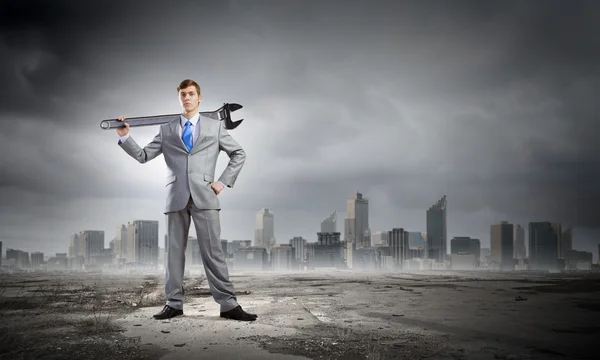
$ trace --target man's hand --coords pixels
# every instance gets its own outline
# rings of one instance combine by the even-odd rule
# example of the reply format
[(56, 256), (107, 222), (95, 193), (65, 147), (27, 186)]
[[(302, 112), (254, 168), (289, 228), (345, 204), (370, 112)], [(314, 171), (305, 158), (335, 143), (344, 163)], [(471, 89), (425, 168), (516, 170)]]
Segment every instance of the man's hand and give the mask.
[[(128, 134), (130, 128), (129, 124), (125, 122), (124, 125), (126, 126), (123, 128), (117, 128), (116, 130), (118, 135), (122, 137)], [(120, 115), (117, 119), (117, 120), (122, 121), (124, 121), (125, 117), (121, 116)]]
[(211, 183), (211, 187), (215, 193), (216, 194), (218, 195), (224, 188), (224, 187), (219, 181)]

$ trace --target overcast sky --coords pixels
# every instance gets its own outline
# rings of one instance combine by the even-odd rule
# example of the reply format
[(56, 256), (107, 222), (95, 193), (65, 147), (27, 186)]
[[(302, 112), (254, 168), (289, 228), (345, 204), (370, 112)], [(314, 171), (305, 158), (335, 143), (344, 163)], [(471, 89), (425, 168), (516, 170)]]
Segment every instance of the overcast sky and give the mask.
[[(322, 220), (335, 209), (339, 215), (338, 231), (342, 231), (347, 199), (358, 190), (368, 199), (372, 232), (402, 227), (411, 231), (426, 231), (425, 211), (445, 194), (448, 198), (448, 236), (472, 236), (489, 245), (490, 224), (505, 220), (527, 227), (529, 221), (556, 221), (575, 227), (575, 248), (592, 251), (596, 261), (600, 236), (600, 177), (598, 111), (600, 27), (600, 7), (596, 1), (412, 1), (369, 2), (335, 1), (239, 1), (115, 2), (51, 1), (26, 2), (9, 0), (0, 4), (0, 119), (3, 129), (0, 138), (0, 238), (4, 246), (28, 251), (67, 252), (70, 234), (87, 229), (106, 231), (106, 247), (120, 224), (135, 219), (160, 220), (160, 245), (166, 231), (164, 214), (166, 166), (162, 156), (144, 165), (137, 163), (118, 146), (116, 132), (99, 129), (101, 119), (175, 113), (179, 111), (176, 87), (185, 77), (195, 79), (202, 87), (202, 111), (214, 110), (226, 102), (242, 103), (244, 123), (230, 133), (246, 149), (247, 161), (234, 187), (221, 193), (222, 238), (230, 240), (253, 239), (256, 212), (265, 206), (274, 212), (276, 241), (283, 244), (296, 235), (314, 242)], [(133, 128), (131, 134), (141, 146), (151, 141), (158, 127)], [(229, 160), (223, 152), (216, 169), (219, 176)]]

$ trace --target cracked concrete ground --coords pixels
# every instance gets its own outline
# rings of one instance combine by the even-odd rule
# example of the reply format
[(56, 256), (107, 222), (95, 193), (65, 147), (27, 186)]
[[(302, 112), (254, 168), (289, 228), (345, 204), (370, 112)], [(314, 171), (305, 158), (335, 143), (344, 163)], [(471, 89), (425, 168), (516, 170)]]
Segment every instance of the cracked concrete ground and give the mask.
[[(367, 273), (329, 271), (327, 273), (230, 273), (241, 305), (260, 317), (253, 323), (226, 320), (219, 317), (219, 307), (212, 298), (206, 281), (188, 281), (184, 315), (167, 321), (152, 320), (152, 315), (162, 308), (162, 275), (156, 274), (145, 298), (134, 294), (129, 300), (122, 296), (124, 286), (121, 284), (113, 289), (105, 284), (110, 278), (113, 283), (121, 281), (116, 275), (97, 275), (92, 280), (108, 290), (109, 299), (120, 294), (120, 308), (127, 308), (112, 318), (105, 336), (79, 330), (71, 333), (93, 359), (94, 349), (112, 349), (120, 358), (195, 359), (199, 357), (214, 359), (597, 359), (597, 351), (594, 346), (600, 333), (600, 273), (580, 273), (580, 274), (492, 273), (492, 272)], [(144, 278), (129, 275), (126, 287), (139, 288)], [(24, 315), (38, 310), (17, 309), (18, 317), (11, 311), (11, 319), (30, 318)], [(32, 275), (20, 275), (12, 284), (29, 280)], [(114, 341), (127, 346), (114, 347)], [(93, 310), (82, 310), (81, 317)], [(32, 317), (40, 322), (45, 316)], [(5, 321), (0, 328), (7, 330)]]

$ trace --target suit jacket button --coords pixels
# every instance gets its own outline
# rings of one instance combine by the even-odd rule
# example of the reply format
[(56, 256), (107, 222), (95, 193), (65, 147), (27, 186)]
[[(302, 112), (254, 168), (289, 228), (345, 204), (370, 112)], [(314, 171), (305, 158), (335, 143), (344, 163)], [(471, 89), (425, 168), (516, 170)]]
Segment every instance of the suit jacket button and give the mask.
[(189, 169), (188, 174), (191, 174), (193, 172), (190, 170)]

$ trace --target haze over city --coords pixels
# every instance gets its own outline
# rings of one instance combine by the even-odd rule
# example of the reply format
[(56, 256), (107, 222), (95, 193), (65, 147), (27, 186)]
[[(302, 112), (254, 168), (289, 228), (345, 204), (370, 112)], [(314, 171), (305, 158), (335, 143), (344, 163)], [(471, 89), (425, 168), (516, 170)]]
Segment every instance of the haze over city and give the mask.
[[(599, 14), (595, 2), (578, 1), (567, 8), (557, 1), (548, 1), (541, 7), (532, 2), (372, 2), (316, 3), (296, 2), (187, 2), (160, 6), (153, 3), (3, 3), (0, 15), (0, 78), (5, 90), (0, 97), (0, 120), (4, 128), (0, 145), (0, 238), (4, 248), (50, 253), (67, 251), (71, 234), (86, 230), (104, 230), (106, 247), (120, 225), (132, 220), (158, 220), (160, 245), (166, 232), (164, 213), (166, 167), (161, 157), (141, 166), (118, 147), (116, 132), (99, 129), (101, 119), (163, 114), (178, 112), (176, 85), (185, 78), (195, 79), (202, 87), (201, 111), (218, 109), (224, 102), (238, 102), (245, 107), (235, 116), (246, 121), (231, 133), (248, 155), (235, 187), (220, 194), (222, 239), (253, 240), (257, 210), (268, 207), (274, 214), (276, 242), (285, 243), (297, 235), (314, 242), (322, 220), (335, 210), (343, 220), (347, 198), (358, 191), (369, 199), (369, 221), (372, 232), (401, 227), (410, 231), (426, 231), (426, 210), (444, 195), (448, 197), (448, 237), (468, 236), (480, 239), (483, 247), (489, 247), (490, 226), (503, 220), (526, 227), (530, 221), (550, 221), (573, 227), (573, 248), (592, 252), (597, 262), (600, 222), (600, 173), (596, 97), (598, 84)], [(140, 145), (151, 141), (157, 128), (134, 128), (131, 133)], [(223, 153), (215, 172), (219, 175), (228, 162)]]

